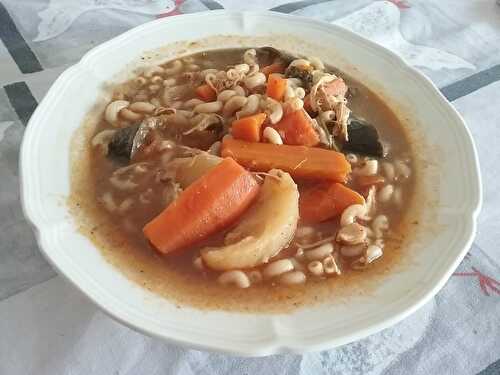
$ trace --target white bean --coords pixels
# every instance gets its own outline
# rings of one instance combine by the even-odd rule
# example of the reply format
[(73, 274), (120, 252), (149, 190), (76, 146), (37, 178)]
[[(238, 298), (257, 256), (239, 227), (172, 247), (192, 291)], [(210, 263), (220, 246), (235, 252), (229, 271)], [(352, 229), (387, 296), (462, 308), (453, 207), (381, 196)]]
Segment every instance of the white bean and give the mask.
[(266, 278), (271, 278), (292, 270), (293, 270), (293, 264), (290, 259), (280, 259), (269, 264), (264, 268), (263, 272), (263, 276)]
[(155, 108), (156, 107), (152, 104), (147, 102), (134, 102), (128, 107), (130, 110), (139, 113), (145, 113), (149, 114), (154, 112)]
[(217, 100), (225, 103), (227, 101), (232, 97), (236, 95), (236, 92), (233, 90), (228, 90), (225, 90), (219, 93), (217, 97)]
[(281, 103), (277, 101), (274, 99), (268, 97), (266, 100), (266, 111), (271, 124), (275, 124), (277, 123), (282, 119), (283, 115), (283, 109)]
[(393, 194), (394, 190), (394, 186), (392, 184), (388, 184), (379, 190), (377, 194), (377, 198), (379, 202), (388, 202), (391, 198)]
[(196, 106), (200, 104), (204, 104), (205, 103), (204, 101), (197, 98), (192, 98), (183, 103), (183, 106), (181, 107), (188, 109), (194, 108)]
[(301, 284), (305, 283), (306, 279), (306, 275), (301, 271), (292, 271), (281, 275), (279, 279), (279, 283), (285, 285), (294, 285)]
[(368, 176), (377, 174), (378, 168), (378, 161), (376, 160), (367, 160), (363, 166), (355, 169), (353, 172), (355, 174), (364, 176)]
[(224, 117), (229, 117), (233, 115), (236, 111), (244, 107), (246, 104), (248, 100), (246, 97), (237, 95), (235, 95), (231, 97), (225, 102), (223, 109), (223, 113), (222, 111)]
[(304, 253), (305, 254), (305, 258), (309, 260), (321, 260), (323, 259), (332, 253), (334, 249), (332, 244), (330, 243), (326, 243), (324, 244), (319, 246), (313, 249), (309, 250)]
[(232, 271), (227, 271), (223, 273), (218, 277), (217, 281), (221, 284), (226, 285), (231, 284), (240, 288), (248, 288), (250, 285), (250, 281), (247, 275), (243, 271), (237, 270), (230, 270)]
[(336, 236), (336, 241), (345, 244), (349, 245), (353, 245), (361, 243), (365, 241), (367, 237), (367, 231), (365, 227), (357, 223), (352, 223), (345, 226), (341, 227)]
[(318, 260), (314, 260), (307, 265), (307, 267), (310, 273), (316, 276), (321, 276), (324, 272), (323, 264), (319, 261)]
[(252, 90), (257, 87), (264, 85), (266, 81), (266, 77), (264, 73), (260, 72), (258, 72), (250, 76), (245, 78), (243, 82), (244, 82), (245, 86), (250, 90)]
[(301, 87), (297, 87), (295, 90), (295, 96), (300, 99), (302, 99), (304, 98), (306, 94), (305, 90)]
[(366, 243), (361, 243), (363, 244), (351, 245), (345, 245), (340, 248), (340, 253), (342, 256), (349, 257), (361, 256), (367, 247)]
[(271, 143), (274, 144), (279, 145), (283, 145), (283, 142), (281, 137), (277, 131), (274, 128), (270, 127), (266, 127), (263, 132), (263, 137)]
[(119, 112), (124, 108), (128, 107), (130, 103), (128, 101), (122, 100), (117, 100), (108, 104), (105, 111), (104, 116), (106, 121), (111, 124), (116, 126), (117, 125), (118, 117)]
[(183, 68), (183, 63), (179, 60), (175, 60), (175, 61), (168, 65), (170, 66), (164, 69), (164, 74), (169, 75), (175, 75), (181, 72)]
[(353, 223), (357, 217), (360, 217), (366, 214), (366, 206), (364, 205), (356, 204), (348, 207), (343, 211), (340, 219), (340, 223), (341, 227), (348, 225)]
[(262, 97), (258, 94), (254, 94), (247, 97), (247, 101), (246, 103), (240, 111), (235, 114), (238, 119), (244, 117), (249, 116), (254, 114), (258, 111), (260, 103), (260, 97)]
[(194, 108), (194, 112), (201, 113), (215, 113), (220, 111), (223, 107), (223, 103), (218, 101), (213, 101), (215, 102), (210, 102), (196, 105)]
[(127, 108), (124, 108), (120, 110), (119, 114), (123, 119), (134, 122), (137, 121), (141, 120), (143, 117), (144, 116), (140, 113), (138, 113), (134, 112)]
[(386, 215), (378, 215), (373, 221), (372, 225), (372, 229), (374, 233), (376, 238), (380, 238), (383, 236), (383, 232), (389, 229), (389, 223), (388, 219)]

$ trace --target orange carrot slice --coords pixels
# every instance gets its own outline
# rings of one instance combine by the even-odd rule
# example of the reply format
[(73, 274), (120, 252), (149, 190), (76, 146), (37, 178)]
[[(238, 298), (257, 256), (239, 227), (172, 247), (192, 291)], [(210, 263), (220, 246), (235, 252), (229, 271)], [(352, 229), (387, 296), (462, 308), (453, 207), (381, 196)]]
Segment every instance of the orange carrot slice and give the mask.
[(221, 153), (223, 157), (232, 157), (240, 164), (252, 170), (266, 172), (274, 168), (281, 169), (289, 173), (295, 178), (320, 179), (325, 179), (340, 182), (345, 182), (348, 174), (351, 172), (351, 167), (342, 153), (319, 148), (300, 146), (278, 145), (267, 143), (259, 143), (247, 142), (226, 137), (223, 141)]
[(229, 158), (223, 161), (193, 183), (174, 201), (161, 213), (146, 225), (143, 229), (144, 235), (159, 252), (163, 254), (178, 252), (204, 240), (209, 236), (233, 224), (250, 205), (259, 191), (259, 185), (251, 174), (233, 160)]
[(278, 123), (273, 126), (282, 137), (284, 144), (293, 145), (316, 146), (320, 140), (318, 135), (314, 129), (310, 118), (303, 109), (290, 113), (284, 116)]
[(196, 95), (202, 100), (206, 102), (211, 102), (216, 100), (217, 96), (216, 92), (207, 84), (203, 84), (205, 85), (198, 86), (195, 90)]
[(278, 101), (282, 100), (286, 90), (287, 84), (287, 80), (281, 77), (277, 74), (270, 74), (268, 78), (266, 92), (267, 96), (272, 98)]
[(259, 142), (261, 137), (261, 128), (267, 116), (265, 113), (259, 113), (254, 115), (249, 116), (233, 121), (231, 128), (231, 133), (234, 138), (244, 140), (250, 142)]
[(284, 73), (285, 71), (285, 66), (284, 64), (280, 62), (277, 62), (266, 66), (262, 68), (261, 69), (260, 71), (266, 75), (267, 78), (270, 74), (279, 73)]
[(362, 195), (340, 183), (323, 183), (300, 191), (299, 206), (300, 217), (304, 222), (313, 223), (321, 222), (332, 218), (339, 215), (348, 207), (354, 204), (364, 204), (365, 201)]

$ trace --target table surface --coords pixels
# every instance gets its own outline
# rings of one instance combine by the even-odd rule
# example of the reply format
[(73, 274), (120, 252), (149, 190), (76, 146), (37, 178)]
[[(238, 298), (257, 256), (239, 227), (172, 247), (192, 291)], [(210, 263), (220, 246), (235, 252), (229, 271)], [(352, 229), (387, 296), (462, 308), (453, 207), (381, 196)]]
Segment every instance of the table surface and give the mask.
[[(500, 133), (500, 7), (494, 0), (444, 0), (438, 1), (410, 0), (374, 1), (368, 0), (338, 1), (264, 1), (158, 0), (154, 2), (134, 0), (0, 0), (0, 355), (0, 374), (193, 374), (198, 373), (371, 374), (500, 374), (500, 193), (499, 153)], [(30, 115), (56, 77), (92, 47), (135, 26), (155, 18), (221, 8), (236, 10), (271, 9), (280, 12), (311, 17), (338, 24), (361, 34), (401, 55), (406, 61), (430, 77), (466, 120), (478, 148), (484, 187), (484, 205), (479, 220), (477, 236), (465, 259), (443, 289), (416, 313), (395, 326), (357, 342), (332, 350), (302, 355), (283, 355), (251, 359), (185, 349), (142, 335), (110, 319), (56, 273), (41, 256), (30, 228), (23, 217), (19, 197), (18, 153), (24, 130)]]

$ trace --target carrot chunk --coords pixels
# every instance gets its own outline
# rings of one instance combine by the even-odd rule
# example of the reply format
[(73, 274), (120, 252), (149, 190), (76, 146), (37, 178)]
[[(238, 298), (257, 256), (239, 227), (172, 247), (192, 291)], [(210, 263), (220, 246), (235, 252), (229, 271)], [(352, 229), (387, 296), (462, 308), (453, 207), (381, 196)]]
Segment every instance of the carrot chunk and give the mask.
[(290, 113), (284, 116), (278, 123), (273, 126), (282, 137), (284, 144), (293, 145), (316, 146), (320, 141), (319, 136), (314, 129), (310, 118), (303, 109)]
[(250, 142), (259, 142), (261, 137), (261, 128), (267, 116), (265, 113), (259, 113), (254, 115), (249, 116), (233, 121), (231, 128), (231, 133), (234, 138), (244, 140)]
[(268, 78), (266, 92), (267, 96), (272, 98), (278, 101), (282, 100), (286, 90), (287, 84), (287, 80), (283, 78), (276, 74), (270, 74)]
[(143, 232), (146, 237), (157, 250), (163, 254), (180, 251), (205, 239), (212, 234), (233, 224), (250, 205), (259, 191), (259, 185), (251, 174), (232, 159), (227, 158), (193, 183), (185, 190), (167, 208), (144, 227)]
[(315, 223), (321, 222), (332, 218), (339, 215), (348, 207), (354, 204), (364, 204), (365, 201), (362, 195), (340, 183), (322, 183), (305, 189), (300, 192), (299, 203), (299, 207), (300, 217), (304, 222)]
[(284, 64), (280, 62), (277, 62), (266, 66), (260, 69), (262, 70), (259, 70), (266, 75), (267, 78), (270, 74), (279, 73), (281, 73), (280, 74), (285, 72), (285, 66)]
[(216, 100), (217, 96), (216, 92), (207, 84), (203, 84), (203, 85), (197, 87), (195, 90), (196, 95), (202, 100), (206, 102), (211, 102)]
[(338, 152), (319, 148), (300, 146), (278, 145), (267, 143), (254, 143), (233, 139), (227, 137), (223, 140), (221, 153), (223, 157), (232, 157), (240, 164), (252, 170), (266, 172), (274, 168), (281, 169), (291, 174), (293, 178), (325, 179), (340, 182), (345, 182), (347, 175), (351, 172), (351, 168), (344, 155)]

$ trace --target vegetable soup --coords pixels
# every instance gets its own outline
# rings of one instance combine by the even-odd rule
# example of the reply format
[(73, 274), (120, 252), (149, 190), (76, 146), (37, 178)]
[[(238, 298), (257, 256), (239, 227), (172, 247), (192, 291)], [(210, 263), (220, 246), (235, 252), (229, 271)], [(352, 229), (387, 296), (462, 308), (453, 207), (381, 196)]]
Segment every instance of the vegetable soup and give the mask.
[(121, 240), (107, 244), (108, 253), (122, 254), (128, 267), (147, 275), (147, 264), (157, 264), (154, 278), (148, 278), (148, 288), (162, 277), (180, 290), (189, 290), (195, 284), (210, 285), (203, 293), (210, 295), (230, 290), (244, 302), (245, 294), (256, 296), (255, 291), (278, 290), (284, 294), (322, 283), (333, 285), (351, 274), (361, 276), (396, 251), (394, 243), (400, 240), (400, 225), (412, 194), (413, 167), (409, 143), (400, 122), (381, 100), (360, 83), (313, 57), (294, 56), (269, 46), (252, 49), (222, 49), (198, 53), (145, 69), (131, 80), (117, 86), (89, 140), (91, 199), (95, 208), (93, 232), (112, 227), (113, 231), (101, 231)]

